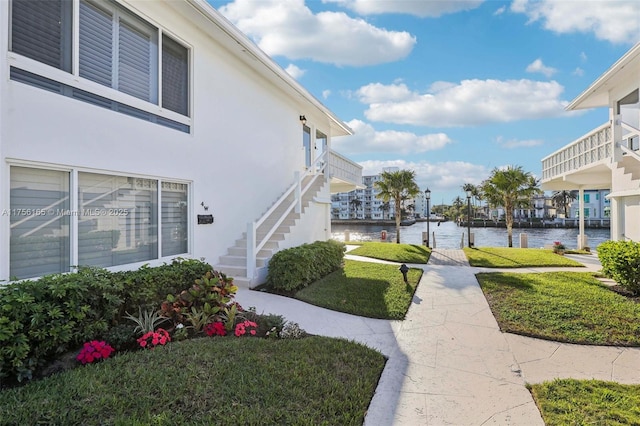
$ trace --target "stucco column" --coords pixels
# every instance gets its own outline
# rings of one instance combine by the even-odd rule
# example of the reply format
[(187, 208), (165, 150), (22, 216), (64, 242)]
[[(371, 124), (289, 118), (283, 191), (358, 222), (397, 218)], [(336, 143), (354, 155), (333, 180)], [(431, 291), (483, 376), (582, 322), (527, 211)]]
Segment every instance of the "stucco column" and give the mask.
[(620, 197), (610, 197), (610, 236), (611, 240), (616, 241), (624, 240), (624, 209), (620, 208)]

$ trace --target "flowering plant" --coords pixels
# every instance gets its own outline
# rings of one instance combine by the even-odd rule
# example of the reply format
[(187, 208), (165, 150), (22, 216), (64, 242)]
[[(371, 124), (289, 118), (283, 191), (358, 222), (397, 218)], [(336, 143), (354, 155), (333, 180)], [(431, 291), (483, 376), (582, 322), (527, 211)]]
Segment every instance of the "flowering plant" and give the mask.
[(204, 328), (205, 333), (209, 336), (225, 336), (227, 333), (224, 323), (220, 322), (221, 321), (217, 321), (212, 323), (207, 324)]
[(75, 358), (83, 364), (91, 363), (97, 360), (101, 359), (105, 359), (109, 357), (115, 350), (108, 344), (104, 341), (99, 341), (95, 340), (90, 342), (85, 343), (79, 354)]
[(161, 328), (158, 328), (154, 331), (148, 332), (141, 337), (136, 340), (143, 349), (147, 347), (152, 348), (158, 345), (164, 345), (171, 340), (169, 332)]
[(245, 321), (240, 322), (235, 326), (235, 330), (234, 333), (236, 337), (244, 336), (247, 332), (251, 335), (256, 335), (257, 323), (256, 323), (252, 321), (245, 320)]
[(563, 251), (567, 248), (561, 242), (557, 241), (555, 241), (553, 247), (553, 251), (556, 253), (560, 251)]

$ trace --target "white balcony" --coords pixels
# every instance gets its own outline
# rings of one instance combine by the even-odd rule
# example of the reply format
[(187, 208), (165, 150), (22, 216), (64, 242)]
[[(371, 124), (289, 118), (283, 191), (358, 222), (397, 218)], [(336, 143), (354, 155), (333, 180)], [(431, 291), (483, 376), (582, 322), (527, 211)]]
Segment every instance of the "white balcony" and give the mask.
[(349, 192), (358, 189), (364, 188), (362, 184), (362, 166), (359, 165), (351, 160), (332, 150), (329, 150), (329, 167), (330, 189), (332, 194), (336, 193)]
[(542, 188), (546, 190), (568, 190), (586, 186), (592, 189), (605, 189), (611, 187), (611, 171), (610, 166), (613, 160), (614, 148), (612, 134), (612, 127), (610, 123), (606, 123), (548, 156), (542, 160)]

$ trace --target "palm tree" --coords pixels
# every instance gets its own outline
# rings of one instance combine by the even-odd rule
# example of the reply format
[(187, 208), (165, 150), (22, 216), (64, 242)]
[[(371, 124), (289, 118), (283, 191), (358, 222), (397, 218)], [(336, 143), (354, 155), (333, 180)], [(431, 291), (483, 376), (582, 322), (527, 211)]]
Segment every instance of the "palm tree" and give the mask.
[(396, 243), (400, 243), (400, 229), (402, 202), (403, 198), (411, 198), (415, 197), (421, 192), (415, 180), (415, 172), (410, 170), (400, 170), (398, 171), (381, 173), (381, 180), (374, 183), (374, 185), (380, 192), (375, 196), (387, 203), (394, 199), (395, 205)]
[(569, 217), (568, 212), (568, 208), (572, 201), (574, 201), (578, 198), (578, 194), (576, 190), (569, 191), (563, 190), (561, 191), (555, 191), (552, 195), (552, 201), (554, 206), (558, 209), (563, 209), (565, 218)]
[(483, 196), (488, 202), (494, 206), (502, 206), (505, 210), (505, 218), (508, 236), (508, 247), (513, 247), (512, 231), (513, 223), (513, 213), (515, 208), (529, 205), (531, 196), (541, 192), (538, 186), (538, 183), (530, 172), (524, 172), (521, 166), (509, 166), (504, 169), (495, 168), (492, 172), (489, 178), (484, 181), (481, 185)]
[[(388, 202), (383, 202), (381, 205), (380, 209), (382, 210), (383, 214), (383, 220), (385, 220), (385, 216), (389, 217), (388, 216), (388, 214), (390, 210), (390, 203)], [(386, 212), (386, 216), (385, 214)]]
[(360, 199), (356, 198), (355, 198), (350, 201), (351, 206), (354, 208), (354, 215), (356, 219), (357, 217), (357, 209), (362, 205), (362, 201)]

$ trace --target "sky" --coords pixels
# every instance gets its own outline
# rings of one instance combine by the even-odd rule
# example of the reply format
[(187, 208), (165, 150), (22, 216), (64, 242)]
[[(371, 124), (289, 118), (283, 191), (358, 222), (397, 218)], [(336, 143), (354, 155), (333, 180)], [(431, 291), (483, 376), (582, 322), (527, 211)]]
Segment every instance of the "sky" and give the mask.
[(242, 0), (209, 2), (354, 131), (354, 135), (332, 139), (332, 148), (363, 166), (363, 175), (374, 175), (391, 166), (414, 171), (419, 188), (432, 190), (432, 202), (449, 204), (457, 196), (465, 197), (461, 187), (464, 183), (481, 184), (495, 167), (519, 166), (539, 179), (542, 159), (609, 120), (608, 108), (567, 112), (564, 108), (640, 40), (640, 0), (520, 0), (504, 1), (482, 0)]

